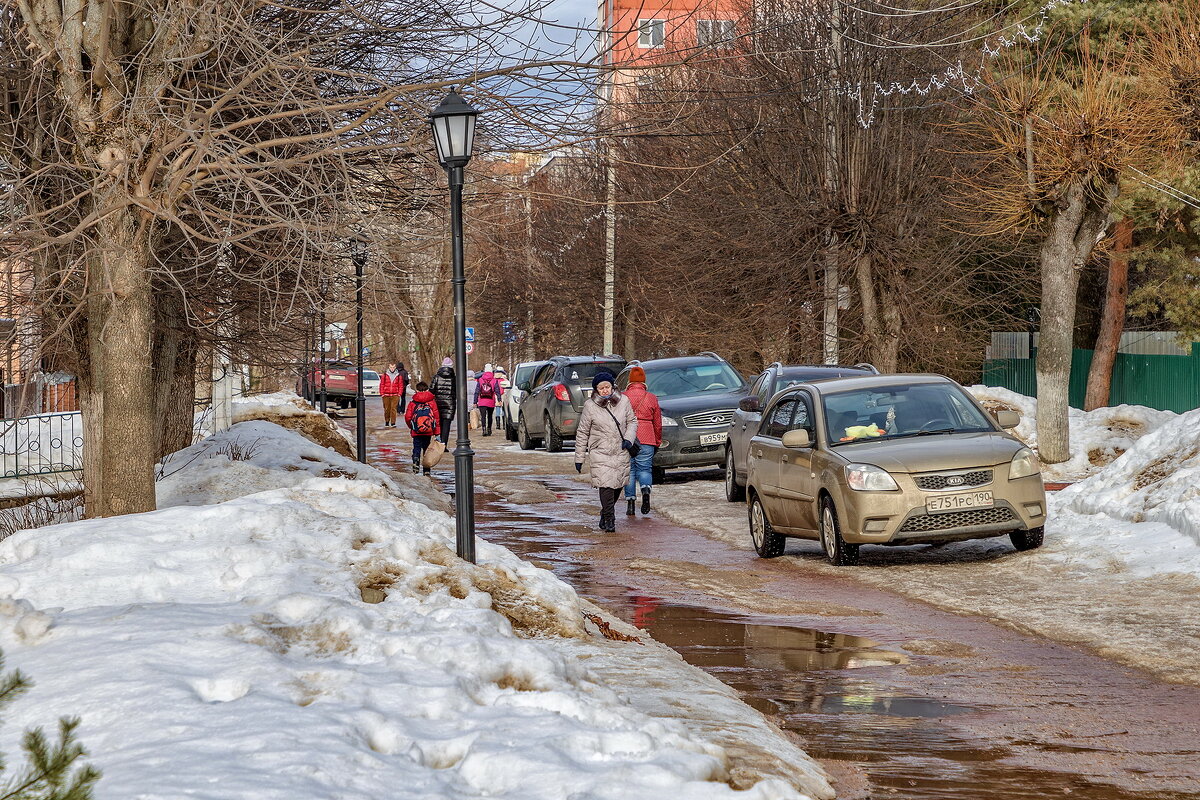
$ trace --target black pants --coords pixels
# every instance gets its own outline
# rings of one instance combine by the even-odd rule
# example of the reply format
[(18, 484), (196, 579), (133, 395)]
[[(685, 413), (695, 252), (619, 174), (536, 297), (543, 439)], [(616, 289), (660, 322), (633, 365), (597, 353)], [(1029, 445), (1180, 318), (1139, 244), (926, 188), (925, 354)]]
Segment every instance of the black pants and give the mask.
[(441, 430), (438, 438), (443, 444), (448, 445), (454, 419), (454, 411), (448, 408), (443, 408), (439, 406), (439, 414)]
[(412, 440), (413, 444), (412, 459), (413, 466), (420, 466), (423, 453), (432, 439), (432, 435), (413, 435)]
[(479, 410), (481, 417), (481, 426), (485, 435), (490, 434), (493, 426), (494, 407), (479, 406)]
[(613, 515), (616, 501), (622, 489), (616, 488), (601, 487), (599, 490), (599, 495), (601, 506), (601, 515)]

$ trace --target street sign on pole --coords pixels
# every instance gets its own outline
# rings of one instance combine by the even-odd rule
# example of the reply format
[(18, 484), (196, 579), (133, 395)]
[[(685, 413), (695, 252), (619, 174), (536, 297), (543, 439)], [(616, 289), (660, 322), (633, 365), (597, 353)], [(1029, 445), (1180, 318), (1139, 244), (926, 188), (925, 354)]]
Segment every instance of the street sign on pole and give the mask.
[(475, 339), (474, 328), (473, 326), (466, 326), (465, 329), (465, 340), (469, 343), (474, 342)]
[(471, 341), (466, 341), (466, 353), (469, 354), (473, 353), (474, 349), (474, 343)]

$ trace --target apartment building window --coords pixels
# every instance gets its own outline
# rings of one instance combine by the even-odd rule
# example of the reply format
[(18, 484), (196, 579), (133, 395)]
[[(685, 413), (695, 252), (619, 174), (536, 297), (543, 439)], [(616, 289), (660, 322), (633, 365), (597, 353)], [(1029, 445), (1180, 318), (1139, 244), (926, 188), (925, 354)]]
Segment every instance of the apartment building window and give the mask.
[(708, 46), (726, 48), (731, 47), (736, 34), (735, 22), (731, 20), (697, 20), (697, 45), (702, 46)]
[(665, 19), (638, 19), (638, 46), (644, 48), (658, 48), (664, 46), (665, 34)]

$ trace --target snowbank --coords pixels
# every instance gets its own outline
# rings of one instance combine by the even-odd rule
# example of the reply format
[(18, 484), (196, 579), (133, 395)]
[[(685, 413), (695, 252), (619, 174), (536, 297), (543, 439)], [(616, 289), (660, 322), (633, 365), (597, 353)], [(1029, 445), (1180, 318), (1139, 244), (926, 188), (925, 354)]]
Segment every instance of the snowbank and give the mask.
[[(1162, 411), (1134, 405), (1119, 405), (1086, 412), (1073, 408), (1069, 409), (1070, 460), (1054, 465), (1043, 465), (1042, 475), (1049, 480), (1076, 480), (1092, 475), (1116, 459), (1142, 437), (1177, 419), (1180, 415), (1170, 411)], [(1003, 388), (977, 385), (967, 388), (989, 411), (1014, 410), (1021, 414), (1021, 424), (1011, 432), (1035, 450), (1037, 445), (1036, 420), (1036, 400)]]
[[(67, 714), (83, 717), (79, 735), (104, 775), (97, 788), (98, 800), (184, 796), (217, 800), (350, 797), (445, 798), (731, 798), (778, 800), (805, 796), (782, 779), (757, 780), (737, 791), (726, 750), (673, 717), (647, 713), (595, 676), (625, 660), (617, 675), (631, 673), (632, 652), (657, 647), (653, 642), (610, 641), (583, 620), (588, 606), (554, 576), (485, 541), (478, 541), (478, 566), (454, 556), (451, 518), (417, 501), (417, 475), (404, 485), (265, 421), (244, 422), (176, 455), (159, 484), (160, 511), (19, 532), (0, 543), (0, 647), (37, 685), (9, 708), (0, 738), (0, 751), (14, 752), (22, 730)], [(833, 796), (819, 768), (797, 749), (789, 754), (792, 780), (815, 796)], [(705, 676), (690, 690), (691, 669), (670, 653), (681, 671), (665, 678), (680, 690), (732, 700), (733, 692)]]
[[(1161, 427), (1143, 437), (1126, 452), (1123, 457), (1091, 477), (1064, 490), (1056, 500), (1063, 509), (1087, 514), (1100, 514), (1134, 523), (1151, 522), (1162, 523), (1187, 537), (1187, 550), (1194, 551), (1200, 544), (1200, 409), (1179, 416), (1175, 422)], [(1159, 540), (1147, 541), (1143, 535), (1137, 542), (1138, 549), (1150, 549)]]

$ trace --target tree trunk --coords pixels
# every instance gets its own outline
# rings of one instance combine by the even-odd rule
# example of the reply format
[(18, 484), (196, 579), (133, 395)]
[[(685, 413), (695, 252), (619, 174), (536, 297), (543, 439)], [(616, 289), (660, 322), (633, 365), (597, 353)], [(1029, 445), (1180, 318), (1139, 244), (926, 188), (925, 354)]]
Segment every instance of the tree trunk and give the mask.
[(93, 457), (85, 459), (85, 497), (87, 517), (101, 517), (148, 511), (155, 508), (153, 468), (156, 460), (154, 396), (151, 378), (151, 347), (153, 318), (149, 271), (151, 252), (148, 234), (136, 211), (127, 208), (113, 212), (98, 224), (99, 241), (88, 271), (95, 276), (95, 297), (89, 304), (89, 342), (92, 391), (89, 401), (90, 413), (85, 414), (85, 451), (91, 449)]
[(161, 336), (162, 344), (156, 348), (154, 365), (156, 433), (156, 457), (160, 459), (192, 444), (194, 425), (196, 346), (194, 338), (171, 331)]
[(1042, 281), (1041, 300), (1042, 327), (1036, 367), (1037, 381), (1037, 433), (1039, 457), (1044, 464), (1063, 463), (1070, 458), (1069, 427), (1069, 388), (1077, 292), (1080, 273), (1090, 256), (1100, 233), (1104, 230), (1117, 189), (1115, 184), (1104, 185), (1102, 194), (1090, 190), (1081, 179), (1069, 187), (1052, 215), (1047, 233), (1038, 253)]
[(877, 281), (875, 276), (873, 259), (868, 254), (861, 254), (857, 260), (855, 272), (857, 281), (867, 347), (871, 363), (883, 373), (893, 373), (897, 371), (901, 326), (901, 317), (895, 299), (885, 290), (876, 290)]
[(1128, 252), (1132, 245), (1134, 228), (1132, 218), (1124, 218), (1116, 224), (1113, 250), (1110, 256), (1105, 305), (1089, 373), (1084, 408), (1089, 411), (1108, 405), (1111, 391), (1112, 371), (1119, 348), (1126, 311), (1129, 274), (1129, 259)]

